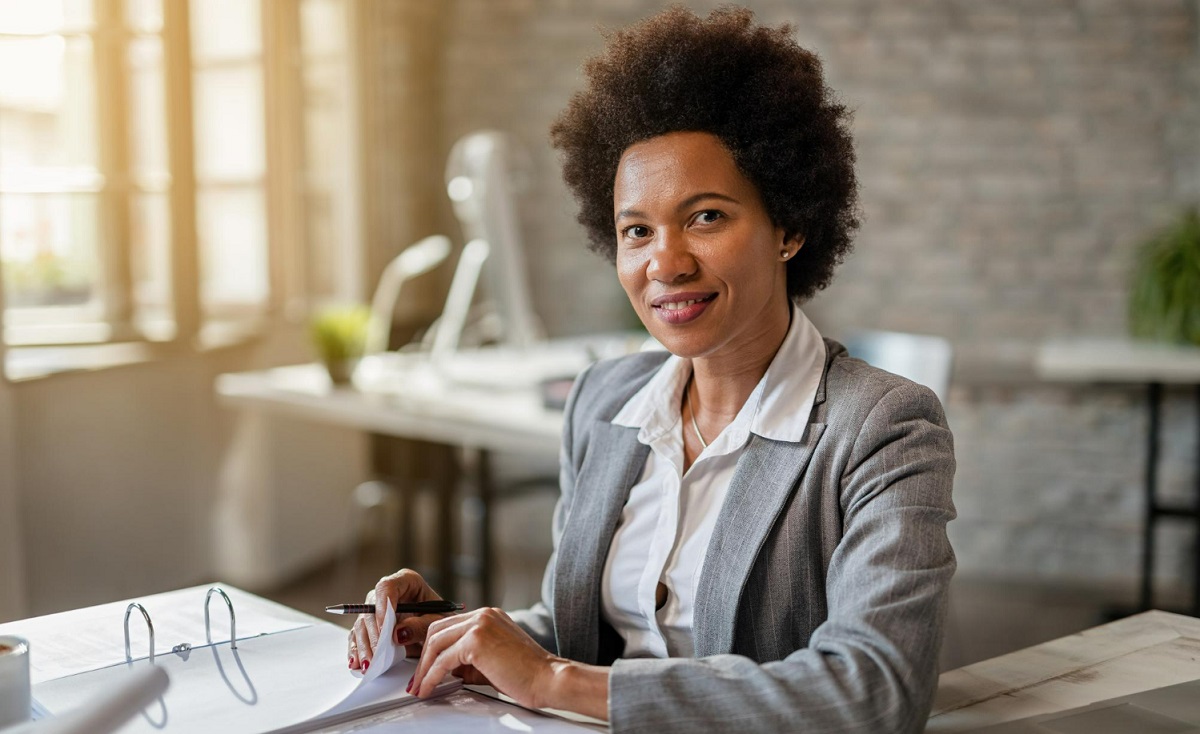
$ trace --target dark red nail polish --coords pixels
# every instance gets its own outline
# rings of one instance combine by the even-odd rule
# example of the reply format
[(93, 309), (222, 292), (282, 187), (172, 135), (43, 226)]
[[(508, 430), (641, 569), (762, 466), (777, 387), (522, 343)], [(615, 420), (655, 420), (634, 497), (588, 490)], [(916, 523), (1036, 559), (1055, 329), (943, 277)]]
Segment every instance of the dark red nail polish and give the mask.
[(365, 673), (369, 667), (369, 661), (365, 661), (364, 663), (363, 661), (362, 668)]
[(415, 676), (411, 678), (410, 679), (406, 687), (406, 692), (412, 693), (412, 687)]
[(348, 667), (353, 670), (354, 664), (353, 657), (348, 660)]
[(402, 628), (397, 631), (396, 638), (397, 643), (402, 645), (409, 643), (412, 637), (412, 631), (406, 628)]

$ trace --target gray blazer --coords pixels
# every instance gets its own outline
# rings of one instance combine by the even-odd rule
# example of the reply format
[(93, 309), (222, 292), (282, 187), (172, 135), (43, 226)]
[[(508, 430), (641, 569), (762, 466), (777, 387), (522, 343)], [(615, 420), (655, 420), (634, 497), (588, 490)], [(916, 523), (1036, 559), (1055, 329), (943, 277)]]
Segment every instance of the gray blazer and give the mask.
[(637, 442), (637, 429), (613, 425), (610, 421), (666, 359), (666, 353), (645, 353), (596, 364), (578, 379), (565, 411), (560, 501), (553, 522), (554, 553), (545, 572), (541, 603), (512, 615), (547, 651), (585, 663), (610, 665), (609, 718), (614, 732), (921, 732), (931, 707), (949, 582), (956, 565), (945, 528), (955, 514), (951, 499), (954, 463), (952, 438), (937, 398), (926, 388), (849, 357), (842, 345), (827, 340), (827, 360), (804, 439), (796, 444), (752, 436), (739, 462), (708, 549), (695, 601), (694, 632), (696, 658), (620, 659), (622, 640), (601, 617), (600, 578), (613, 533), (632, 485), (639, 479), (649, 448)]

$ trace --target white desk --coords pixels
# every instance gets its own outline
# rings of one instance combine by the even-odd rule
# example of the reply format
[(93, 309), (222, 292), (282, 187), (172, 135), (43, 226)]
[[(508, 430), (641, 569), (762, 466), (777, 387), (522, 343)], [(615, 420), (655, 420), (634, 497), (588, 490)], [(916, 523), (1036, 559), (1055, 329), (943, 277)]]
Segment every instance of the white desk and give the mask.
[(1200, 679), (1200, 619), (1153, 610), (1070, 636), (941, 674), (935, 702), (926, 731), (940, 733), (965, 732), (1031, 716), (1054, 713), (1108, 699), (1193, 680)]
[(493, 450), (557, 455), (561, 440), (562, 412), (544, 408), (536, 388), (502, 390), (449, 384), (414, 370), (410, 379), (398, 378), (389, 382), (386, 390), (362, 390), (355, 387), (334, 387), (321, 364), (304, 364), (256, 372), (225, 374), (217, 377), (216, 390), (222, 403), (230, 407), (263, 409), (277, 414), (393, 436)]
[(322, 366), (312, 364), (219, 376), (215, 387), (222, 402), (232, 407), (265, 409), (280, 414), (394, 436), (490, 450), (558, 455), (563, 412), (543, 407), (538, 383), (542, 377), (573, 377), (592, 361), (636, 352), (647, 345), (646, 334), (633, 332), (589, 335), (545, 342), (524, 350), (492, 348), (459, 351), (440, 363), (431, 363), (428, 354), (392, 352), (365, 358), (354, 375), (354, 388), (334, 388)]
[(1049, 340), (1040, 346), (1035, 359), (1035, 370), (1039, 378), (1051, 381), (1146, 384), (1150, 383), (1192, 385), (1200, 383), (1200, 347), (1155, 343), (1122, 338), (1062, 339)]
[[(1041, 346), (1035, 358), (1035, 371), (1039, 379), (1050, 382), (1118, 384), (1145, 386), (1147, 393), (1147, 436), (1144, 487), (1144, 517), (1139, 607), (1143, 611), (1154, 607), (1153, 592), (1155, 530), (1160, 520), (1170, 517), (1188, 520), (1200, 537), (1200, 419), (1197, 425), (1198, 448), (1195, 463), (1197, 474), (1195, 497), (1190, 507), (1159, 502), (1157, 494), (1157, 479), (1161, 407), (1165, 385), (1191, 385), (1195, 387), (1197, 414), (1200, 418), (1200, 348), (1186, 345), (1172, 345), (1118, 338), (1104, 339), (1065, 339), (1048, 341)], [(1190, 614), (1200, 616), (1200, 544), (1198, 544), (1193, 573), (1193, 596)]]
[[(209, 586), (202, 586), (1, 624), (0, 634), (17, 634), (30, 640), (35, 699), (38, 683), (97, 668), (105, 659), (113, 663), (124, 661), (123, 615), (129, 601), (142, 602), (154, 620), (158, 655), (170, 655), (171, 645), (187, 640), (198, 646), (204, 643), (202, 601)], [(349, 724), (318, 730), (325, 733), (370, 731), (376, 727), (390, 731), (402, 724), (405, 730), (422, 731), (435, 726), (439, 732), (533, 732), (559, 734), (603, 730), (607, 727), (591, 725), (531, 711), (473, 690), (464, 689), (438, 699), (414, 702)], [(261, 633), (329, 623), (230, 586), (221, 584), (236, 604), (239, 640)], [(135, 657), (145, 657), (145, 624), (135, 612), (131, 626)], [(219, 599), (213, 598), (214, 629), (228, 630), (227, 611)], [(344, 661), (339, 657), (330, 663), (340, 667)]]
[[(283, 367), (264, 371), (219, 375), (215, 388), (223, 405), (244, 410), (261, 410), (272, 414), (350, 428), (387, 436), (465, 447), (474, 453), (474, 481), (482, 511), (477, 547), (483, 550), (478, 565), (482, 599), (493, 602), (491, 507), (495, 489), (491, 471), (491, 451), (541, 455), (552, 463), (560, 448), (563, 413), (543, 406), (540, 389), (536, 385), (496, 387), (457, 383), (442, 379), (423, 359), (400, 360), (398, 368), (374, 377), (361, 378), (362, 369), (356, 377), (357, 387), (335, 387), (322, 366), (311, 364)], [(439, 545), (438, 587), (443, 593), (455, 599), (457, 575), (455, 531), (451, 516), (457, 501), (457, 478), (451, 475), (438, 478), (439, 527), (436, 535)], [(444, 467), (442, 475), (458, 470)], [(402, 531), (402, 540), (413, 533)]]

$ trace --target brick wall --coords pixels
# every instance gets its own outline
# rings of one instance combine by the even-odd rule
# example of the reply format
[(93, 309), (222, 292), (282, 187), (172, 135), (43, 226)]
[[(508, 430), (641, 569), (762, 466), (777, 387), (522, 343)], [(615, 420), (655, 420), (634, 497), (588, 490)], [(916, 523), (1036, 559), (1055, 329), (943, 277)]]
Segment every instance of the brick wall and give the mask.
[[(1200, 68), (1196, 0), (802, 0), (748, 2), (763, 22), (794, 22), (799, 40), (824, 58), (830, 83), (854, 109), (865, 221), (856, 249), (831, 288), (806, 308), (831, 336), (861, 326), (941, 334), (954, 341), (960, 366), (948, 408), (961, 462), (956, 490), (961, 516), (952, 529), (965, 573), (1124, 583), (1136, 574), (1144, 414), (1140, 393), (1131, 390), (1061, 388), (1032, 382), (1028, 362), (1038, 341), (1047, 337), (1123, 334), (1126, 274), (1138, 239), (1170, 217), (1179, 204), (1200, 199)], [(440, 155), (459, 134), (486, 126), (510, 131), (528, 148), (534, 174), (520, 204), (537, 307), (552, 334), (612, 328), (630, 315), (611, 269), (589, 254), (547, 140), (547, 127), (581, 81), (580, 63), (603, 43), (595, 28), (621, 25), (655, 11), (663, 3), (634, 0), (457, 0), (439, 5), (444, 45), (438, 68)], [(1163, 479), (1170, 494), (1187, 493), (1194, 480), (1196, 410), (1186, 394), (1171, 393), (1166, 416)], [(1181, 579), (1193, 541), (1171, 529), (1164, 536), (1164, 582)], [(717, 5), (691, 2), (700, 11)]]

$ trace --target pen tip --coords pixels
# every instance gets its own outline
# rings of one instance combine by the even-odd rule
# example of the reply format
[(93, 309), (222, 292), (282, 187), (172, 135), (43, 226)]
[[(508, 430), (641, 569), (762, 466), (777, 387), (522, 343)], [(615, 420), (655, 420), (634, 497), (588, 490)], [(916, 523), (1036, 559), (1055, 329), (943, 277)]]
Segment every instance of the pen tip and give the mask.
[(343, 610), (341, 606), (327, 606), (324, 610), (328, 613), (341, 613)]

